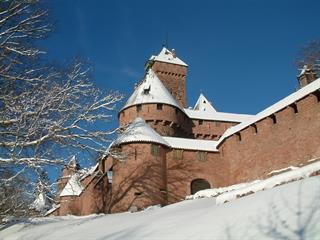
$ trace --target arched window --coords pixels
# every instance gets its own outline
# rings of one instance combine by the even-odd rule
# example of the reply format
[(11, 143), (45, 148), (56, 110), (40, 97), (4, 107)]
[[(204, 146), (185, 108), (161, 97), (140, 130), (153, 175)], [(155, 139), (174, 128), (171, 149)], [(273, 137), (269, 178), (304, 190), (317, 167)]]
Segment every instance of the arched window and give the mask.
[(191, 182), (191, 193), (192, 195), (201, 190), (208, 189), (210, 189), (211, 188), (209, 182), (203, 179), (196, 179)]

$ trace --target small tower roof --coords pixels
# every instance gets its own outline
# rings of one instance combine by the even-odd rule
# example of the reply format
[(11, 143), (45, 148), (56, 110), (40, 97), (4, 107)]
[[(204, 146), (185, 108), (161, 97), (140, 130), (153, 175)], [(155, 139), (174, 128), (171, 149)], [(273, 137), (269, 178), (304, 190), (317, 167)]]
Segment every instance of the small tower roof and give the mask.
[(161, 81), (151, 69), (149, 69), (143, 81), (136, 88), (134, 92), (130, 97), (123, 108), (123, 109), (134, 105), (148, 103), (161, 103), (171, 105), (183, 110), (179, 104), (170, 93)]
[(164, 62), (178, 65), (187, 66), (188, 66), (187, 64), (177, 57), (176, 58), (175, 51), (173, 50), (171, 51), (164, 47), (163, 47), (159, 54), (156, 56), (152, 55), (149, 60)]
[(76, 168), (76, 169), (79, 168), (79, 164), (78, 164), (75, 156), (72, 156), (68, 164), (69, 167)]
[(216, 112), (215, 108), (212, 106), (211, 102), (209, 102), (205, 96), (201, 93), (194, 107), (194, 110), (204, 111), (211, 112)]
[(144, 121), (144, 119), (140, 118), (136, 118), (125, 130), (122, 134), (120, 134), (116, 140), (112, 143), (112, 146), (115, 146), (120, 145), (125, 143), (142, 142), (149, 142), (156, 143), (167, 146), (170, 146), (161, 136)]

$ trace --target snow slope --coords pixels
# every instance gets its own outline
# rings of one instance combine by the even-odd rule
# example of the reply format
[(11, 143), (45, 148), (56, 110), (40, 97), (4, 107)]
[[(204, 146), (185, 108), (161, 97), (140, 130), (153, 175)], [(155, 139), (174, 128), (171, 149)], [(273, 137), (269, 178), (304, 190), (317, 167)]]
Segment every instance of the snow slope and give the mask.
[(220, 205), (215, 205), (215, 198), (208, 198), (185, 201), (162, 208), (154, 208), (148, 211), (133, 213), (125, 213), (109, 215), (94, 215), (82, 217), (69, 216), (65, 217), (55, 217), (39, 219), (34, 219), (8, 227), (0, 232), (0, 239), (22, 239), (26, 240), (43, 239), (111, 239), (125, 240), (144, 239), (212, 239), (291, 239), (298, 239), (298, 235), (305, 235), (304, 239), (320, 239), (320, 177), (317, 176), (294, 182), (263, 191)]

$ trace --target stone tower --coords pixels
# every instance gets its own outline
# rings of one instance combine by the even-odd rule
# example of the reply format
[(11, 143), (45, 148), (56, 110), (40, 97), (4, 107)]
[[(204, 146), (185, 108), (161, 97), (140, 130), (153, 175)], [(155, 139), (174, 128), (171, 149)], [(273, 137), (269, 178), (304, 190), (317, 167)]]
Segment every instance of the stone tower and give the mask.
[(188, 65), (178, 58), (174, 49), (170, 51), (167, 48), (163, 47), (160, 53), (156, 56), (151, 56), (149, 60), (147, 61), (146, 66), (146, 71), (150, 68), (156, 73), (158, 77), (173, 96), (179, 103), (183, 107), (187, 107), (186, 90), (186, 81), (187, 69)]
[(301, 71), (301, 72), (298, 77), (297, 77), (301, 88), (316, 80), (317, 79), (317, 75), (315, 71), (311, 65), (307, 64), (308, 65), (304, 65)]

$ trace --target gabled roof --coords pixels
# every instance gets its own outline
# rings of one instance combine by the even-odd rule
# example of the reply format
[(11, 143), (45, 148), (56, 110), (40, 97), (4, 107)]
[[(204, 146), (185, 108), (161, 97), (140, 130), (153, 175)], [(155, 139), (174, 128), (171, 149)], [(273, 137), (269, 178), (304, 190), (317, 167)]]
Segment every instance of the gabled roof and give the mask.
[(167, 48), (163, 47), (159, 54), (156, 56), (152, 55), (149, 60), (164, 62), (174, 64), (185, 66), (189, 66), (187, 64), (173, 54), (171, 50), (170, 52)]
[(151, 69), (149, 69), (146, 75), (144, 80), (141, 82), (139, 86), (137, 86), (134, 92), (127, 101), (123, 109), (134, 105), (148, 103), (161, 103), (171, 105), (176, 107), (182, 110), (183, 111), (179, 104), (170, 93), (157, 76)]
[(227, 113), (223, 112), (203, 111), (191, 109), (184, 109), (185, 114), (186, 113), (189, 118), (194, 119), (208, 120), (215, 121), (234, 122), (239, 123), (250, 120), (254, 115), (242, 114)]
[(180, 149), (192, 150), (199, 151), (218, 152), (217, 148), (216, 147), (217, 141), (208, 140), (194, 139), (183, 138), (171, 137), (163, 137), (164, 140), (169, 143), (171, 148)]
[(71, 176), (64, 188), (61, 192), (60, 195), (60, 197), (65, 196), (78, 196), (82, 193), (85, 188), (82, 184), (81, 181), (88, 176), (92, 175), (97, 169), (99, 164), (97, 163), (96, 165), (91, 167), (88, 169), (82, 169), (77, 172)]
[(212, 113), (216, 112), (216, 111), (212, 105), (211, 102), (209, 102), (205, 96), (201, 93), (194, 107), (194, 110), (209, 112), (214, 112)]
[(142, 142), (147, 142), (156, 143), (167, 146), (170, 146), (161, 136), (144, 121), (144, 119), (140, 118), (136, 118), (125, 130), (124, 132), (120, 134), (116, 140), (112, 143), (112, 146), (115, 146), (120, 145), (125, 143)]
[(267, 108), (259, 113), (255, 115), (249, 120), (230, 128), (222, 135), (218, 142), (218, 145), (224, 141), (225, 139), (234, 134), (244, 129), (252, 124), (261, 120), (283, 109), (310, 94), (320, 89), (320, 79), (318, 79), (314, 81), (295, 92)]
[(218, 121), (233, 122), (240, 123), (247, 120), (251, 119), (253, 115), (241, 114), (218, 112), (216, 110), (212, 105), (210, 101), (202, 94), (201, 93), (193, 109), (184, 109), (184, 111), (188, 116), (189, 118), (194, 119), (209, 120), (214, 121)]
[(80, 181), (80, 175), (79, 173), (75, 173), (75, 174), (71, 176), (64, 188), (60, 194), (60, 197), (65, 196), (79, 196), (82, 192), (84, 189)]

